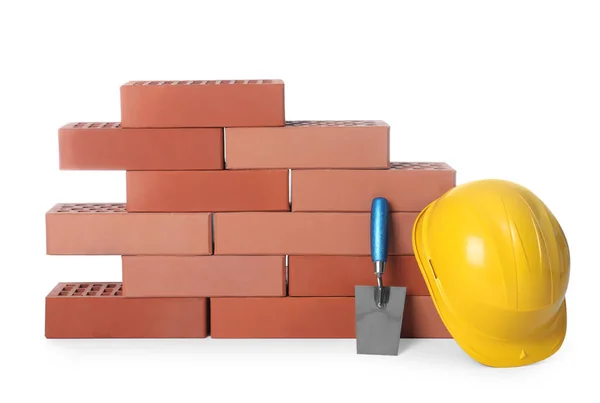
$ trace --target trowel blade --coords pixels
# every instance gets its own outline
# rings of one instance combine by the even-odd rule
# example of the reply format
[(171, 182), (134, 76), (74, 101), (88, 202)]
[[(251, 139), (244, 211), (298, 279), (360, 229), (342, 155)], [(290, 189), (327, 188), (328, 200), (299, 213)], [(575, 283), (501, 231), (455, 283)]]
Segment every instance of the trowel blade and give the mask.
[(385, 303), (381, 308), (377, 306), (376, 297), (379, 287), (371, 286), (355, 286), (356, 331), (357, 349), (357, 354), (388, 355), (397, 355), (398, 353), (401, 330), (406, 297), (406, 287), (384, 287)]

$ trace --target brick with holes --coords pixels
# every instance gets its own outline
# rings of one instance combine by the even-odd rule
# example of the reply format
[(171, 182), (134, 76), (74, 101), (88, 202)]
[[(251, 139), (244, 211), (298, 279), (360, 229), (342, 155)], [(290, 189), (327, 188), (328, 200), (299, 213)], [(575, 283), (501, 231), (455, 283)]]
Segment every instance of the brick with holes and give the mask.
[(99, 283), (59, 283), (46, 298), (45, 327), (45, 336), (50, 339), (61, 338), (206, 338), (208, 331), (208, 301), (204, 298), (124, 298), (122, 294), (122, 283)]
[(120, 86), (122, 126), (128, 128), (141, 127), (236, 127), (283, 126), (285, 121), (284, 94), (284, 82), (280, 80), (205, 80), (201, 81), (132, 81)]
[(131, 212), (189, 212), (200, 211), (211, 212), (234, 211), (289, 211), (289, 170), (255, 170), (233, 171), (220, 170), (222, 171), (128, 171), (126, 179), (127, 185), (127, 210)]
[(236, 296), (284, 296), (286, 292), (286, 265), (285, 256), (123, 256), (122, 261), (123, 271), (124, 293), (126, 297), (213, 297)]
[(284, 127), (274, 128), (227, 128), (226, 143), (227, 156), (226, 169), (233, 169), (295, 168), (297, 169), (316, 168), (381, 169), (389, 167), (389, 137), (390, 127), (384, 121), (288, 121)]
[(382, 170), (292, 170), (292, 211), (327, 211), (362, 212), (370, 211), (372, 199), (376, 197), (385, 197), (389, 203), (390, 211), (405, 211), (418, 212), (456, 185), (456, 171), (446, 163), (428, 162), (393, 162), (390, 169)]
[(123, 129), (119, 123), (71, 123), (59, 128), (59, 168), (65, 170), (216, 170), (223, 169), (224, 163), (223, 140), (223, 128), (201, 128)]
[(58, 204), (46, 213), (46, 249), (48, 255), (212, 255), (212, 218), (210, 213), (127, 213), (123, 203), (113, 204)]
[[(237, 212), (233, 213), (216, 213), (214, 220), (215, 233), (214, 238), (215, 255), (370, 255), (370, 241), (369, 237), (370, 213), (340, 213), (266, 212)], [(418, 213), (406, 212), (390, 213), (389, 251), (390, 255), (412, 255), (412, 228)]]
[[(355, 338), (355, 299), (351, 297), (285, 297), (281, 298), (211, 298), (210, 313), (211, 338)], [(439, 316), (430, 296), (407, 296), (405, 305), (401, 336), (405, 338), (451, 338)]]
[[(376, 285), (376, 278), (373, 272), (373, 263), (370, 256), (289, 256), (289, 295), (302, 297), (309, 296), (355, 296), (355, 285)], [(384, 284), (390, 286), (407, 287), (407, 295), (429, 295), (427, 287), (414, 256), (409, 255), (405, 256), (389, 256), (384, 277)]]

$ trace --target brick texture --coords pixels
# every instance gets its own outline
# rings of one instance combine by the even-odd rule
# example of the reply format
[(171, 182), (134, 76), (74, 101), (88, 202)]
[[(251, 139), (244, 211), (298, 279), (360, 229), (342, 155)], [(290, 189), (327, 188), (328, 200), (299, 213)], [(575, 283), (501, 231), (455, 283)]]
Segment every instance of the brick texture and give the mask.
[(385, 122), (377, 121), (288, 121), (284, 127), (258, 128), (226, 128), (226, 168), (231, 169), (300, 168), (353, 168), (358, 169), (387, 168), (389, 164), (389, 127)]
[(376, 197), (384, 197), (388, 200), (391, 211), (419, 212), (433, 201), (455, 186), (456, 182), (456, 171), (444, 163), (392, 163), (391, 168), (387, 170), (296, 170), (292, 171), (292, 211), (327, 211), (362, 212), (370, 211), (372, 199)]
[(176, 128), (154, 129), (123, 129), (119, 123), (70, 123), (59, 129), (59, 168), (65, 170), (216, 170), (224, 168), (223, 128)]
[(126, 179), (127, 187), (127, 210), (131, 212), (196, 212), (249, 211), (289, 211), (289, 174), (287, 170), (229, 171), (128, 171)]
[(284, 296), (286, 292), (286, 269), (285, 256), (126, 256), (122, 257), (123, 269), (124, 295), (128, 297), (213, 297), (236, 296)]
[[(283, 298), (216, 298), (211, 300), (211, 338), (356, 338), (355, 317), (355, 300), (351, 297), (285, 297)], [(403, 320), (401, 338), (451, 338), (439, 316), (429, 296), (407, 296)]]
[(207, 336), (208, 318), (207, 300), (203, 298), (147, 298), (143, 299), (127, 298), (122, 297), (122, 283), (59, 283), (46, 298), (45, 327), (46, 338), (203, 338)]
[(226, 127), (283, 126), (285, 122), (284, 93), (284, 83), (280, 80), (205, 80), (201, 81), (131, 81), (120, 87), (122, 127)]
[[(215, 254), (222, 255), (370, 255), (370, 213), (325, 213), (267, 212), (261, 213), (249, 212), (245, 213), (215, 213)], [(389, 233), (389, 255), (412, 255), (412, 229), (417, 213), (391, 213)]]
[(176, 214), (160, 213), (126, 213), (124, 204), (58, 204), (46, 213), (46, 247), (48, 255), (208, 255), (212, 253), (212, 229), (210, 213), (180, 213)]
[[(373, 263), (370, 256), (289, 256), (289, 296), (355, 296), (355, 285), (376, 285), (376, 278), (373, 272)], [(407, 295), (429, 295), (427, 287), (414, 256), (389, 256), (384, 277), (384, 285), (389, 286), (398, 286), (407, 287)]]

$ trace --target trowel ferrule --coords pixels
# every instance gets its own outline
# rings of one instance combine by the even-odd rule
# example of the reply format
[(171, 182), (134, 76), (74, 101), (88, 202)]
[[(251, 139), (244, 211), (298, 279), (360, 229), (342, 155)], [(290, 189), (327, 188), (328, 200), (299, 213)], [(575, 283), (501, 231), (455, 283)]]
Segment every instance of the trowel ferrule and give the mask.
[(375, 261), (374, 264), (374, 273), (379, 277), (383, 275), (385, 271), (385, 264), (387, 264), (383, 261)]

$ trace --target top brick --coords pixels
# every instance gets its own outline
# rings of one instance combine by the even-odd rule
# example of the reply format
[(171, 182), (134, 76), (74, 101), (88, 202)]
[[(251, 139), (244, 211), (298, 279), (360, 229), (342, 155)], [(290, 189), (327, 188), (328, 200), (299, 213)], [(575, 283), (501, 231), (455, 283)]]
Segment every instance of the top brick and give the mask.
[(285, 125), (284, 90), (284, 82), (280, 80), (194, 80), (190, 81), (131, 81), (121, 86), (121, 123), (124, 128), (173, 127), (260, 127), (281, 126)]

